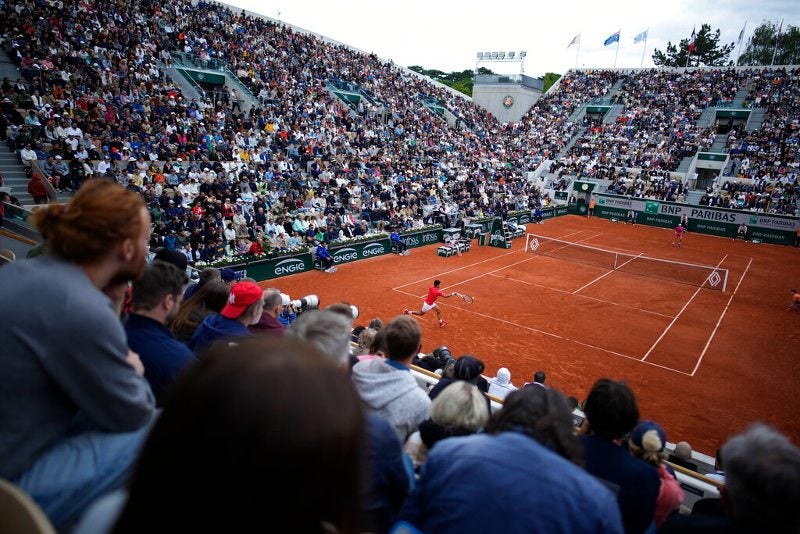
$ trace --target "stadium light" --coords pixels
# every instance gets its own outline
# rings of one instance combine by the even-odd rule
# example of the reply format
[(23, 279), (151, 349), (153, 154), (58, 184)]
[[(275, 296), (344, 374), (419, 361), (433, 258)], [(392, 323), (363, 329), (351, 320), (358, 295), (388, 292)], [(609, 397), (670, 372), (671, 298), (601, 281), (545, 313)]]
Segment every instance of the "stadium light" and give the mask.
[(498, 58), (502, 60), (505, 59), (506, 54), (504, 53), (506, 52), (499, 52), (498, 54)]
[(483, 52), (477, 52), (477, 59), (479, 60), (483, 59)]
[(521, 51), (519, 57), (521, 58), (525, 58), (527, 54), (527, 52), (525, 51)]
[(508, 51), (508, 58), (510, 59), (514, 59), (515, 55), (515, 53), (514, 51), (510, 51), (509, 53)]

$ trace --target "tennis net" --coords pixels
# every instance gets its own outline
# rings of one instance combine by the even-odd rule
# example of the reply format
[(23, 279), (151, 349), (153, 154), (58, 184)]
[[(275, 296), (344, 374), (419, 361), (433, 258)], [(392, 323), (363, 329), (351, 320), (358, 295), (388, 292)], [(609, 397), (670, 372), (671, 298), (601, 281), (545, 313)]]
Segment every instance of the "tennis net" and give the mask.
[(661, 279), (714, 290), (726, 291), (729, 273), (728, 269), (705, 265), (671, 260), (648, 256), (643, 253), (637, 254), (619, 252), (583, 244), (571, 242), (534, 234), (527, 234), (525, 248), (526, 252), (573, 262), (586, 264), (610, 270), (624, 272), (646, 277)]

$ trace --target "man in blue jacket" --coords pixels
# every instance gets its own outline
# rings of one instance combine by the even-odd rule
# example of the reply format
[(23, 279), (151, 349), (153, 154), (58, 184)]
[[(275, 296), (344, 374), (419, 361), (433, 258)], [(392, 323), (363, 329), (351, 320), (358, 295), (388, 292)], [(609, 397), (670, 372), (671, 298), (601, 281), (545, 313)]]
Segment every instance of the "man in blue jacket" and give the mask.
[(164, 261), (156, 260), (147, 266), (141, 279), (134, 281), (132, 288), (132, 311), (125, 324), (129, 347), (139, 354), (145, 369), (145, 377), (150, 384), (158, 405), (162, 405), (165, 394), (185, 367), (196, 360), (190, 349), (170, 332), (168, 325), (177, 313), (183, 298), (183, 287), (187, 276), (178, 267)]
[(319, 242), (316, 249), (316, 255), (321, 264), (325, 266), (325, 272), (332, 273), (336, 271), (336, 267), (334, 265), (334, 259), (330, 253), (327, 248), (326, 243), (322, 242)]

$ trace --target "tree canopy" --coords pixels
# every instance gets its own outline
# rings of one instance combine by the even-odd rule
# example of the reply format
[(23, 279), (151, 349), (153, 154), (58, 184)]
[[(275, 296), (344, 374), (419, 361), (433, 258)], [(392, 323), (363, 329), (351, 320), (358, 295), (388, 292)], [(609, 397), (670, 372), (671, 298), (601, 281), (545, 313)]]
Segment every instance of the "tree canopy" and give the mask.
[(733, 64), (728, 59), (734, 48), (734, 43), (720, 44), (720, 30), (712, 31), (710, 25), (704, 23), (696, 33), (695, 50), (689, 55), (690, 38), (684, 38), (676, 46), (668, 41), (665, 53), (655, 48), (652, 58), (656, 66), (682, 67), (687, 66), (687, 56), (688, 58), (688, 66), (721, 66)]
[(775, 56), (774, 65), (795, 65), (800, 63), (800, 29), (790, 25), (784, 26), (778, 41), (779, 24), (764, 20), (761, 25), (757, 27), (751, 36), (738, 59), (738, 65), (772, 65), (773, 52)]
[[(414, 65), (407, 68), (422, 75), (427, 76), (441, 83), (459, 91), (471, 97), (474, 84), (474, 70), (467, 70), (456, 72), (446, 73), (436, 69), (426, 69), (418, 65)], [(478, 74), (494, 74), (491, 70), (481, 67), (478, 70)]]

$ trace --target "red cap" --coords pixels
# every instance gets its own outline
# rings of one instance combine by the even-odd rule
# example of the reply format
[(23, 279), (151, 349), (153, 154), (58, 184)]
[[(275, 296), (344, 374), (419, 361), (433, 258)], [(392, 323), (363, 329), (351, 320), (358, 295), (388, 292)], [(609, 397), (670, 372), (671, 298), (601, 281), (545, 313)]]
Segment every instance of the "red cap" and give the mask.
[(235, 319), (239, 317), (248, 306), (262, 299), (263, 291), (257, 284), (249, 281), (243, 281), (232, 285), (227, 305), (219, 312), (225, 317), (231, 319)]

